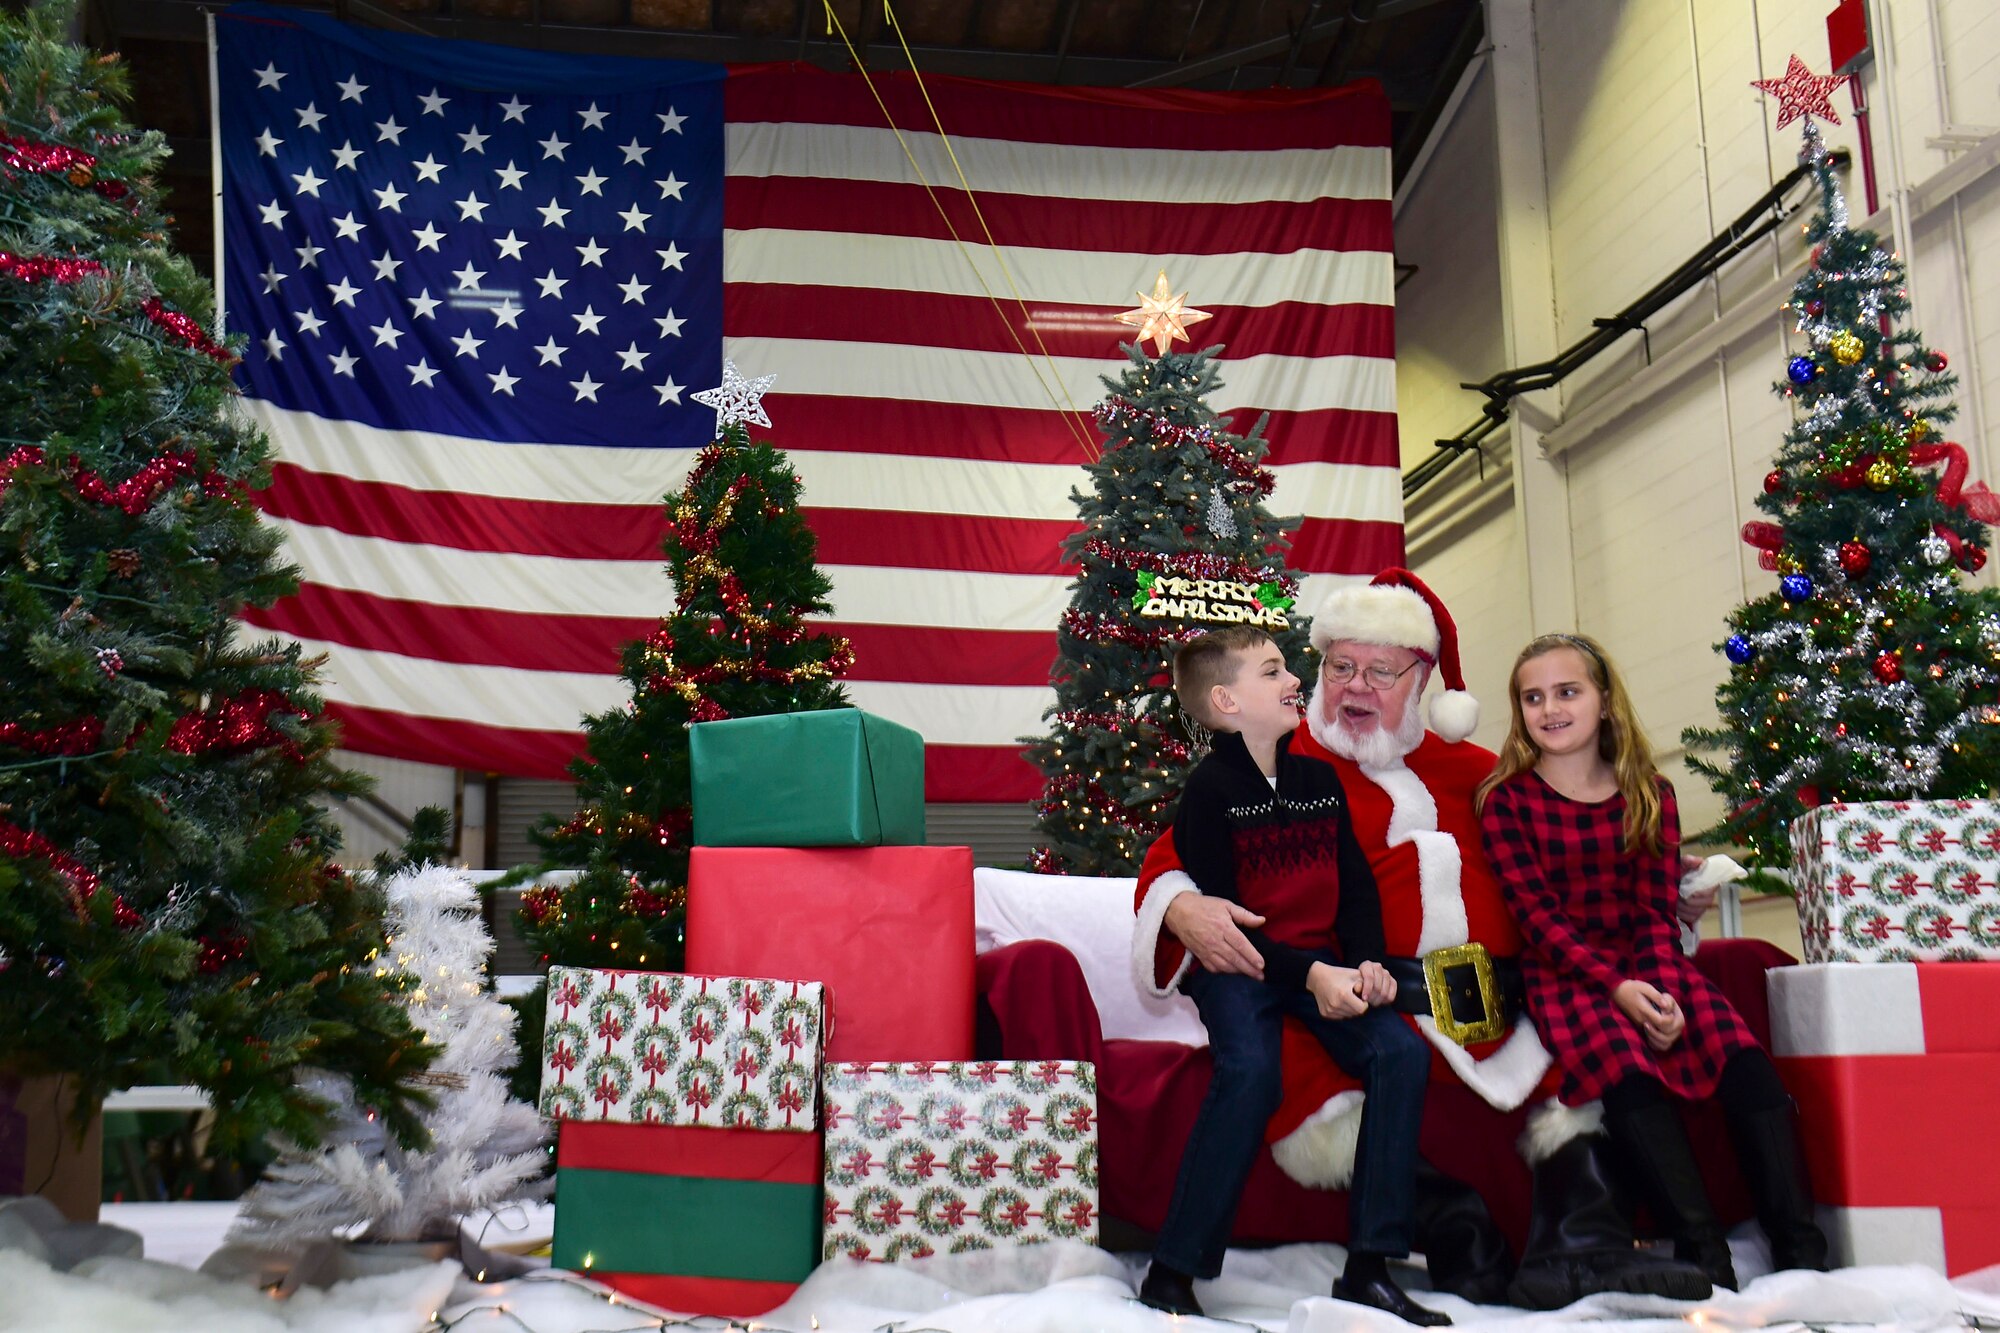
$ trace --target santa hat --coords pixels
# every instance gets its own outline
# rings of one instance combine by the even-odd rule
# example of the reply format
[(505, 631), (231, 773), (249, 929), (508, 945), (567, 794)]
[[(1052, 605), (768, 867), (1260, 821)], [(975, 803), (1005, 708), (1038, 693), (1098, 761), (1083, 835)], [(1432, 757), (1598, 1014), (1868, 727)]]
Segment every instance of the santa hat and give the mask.
[(1436, 668), (1446, 689), (1430, 705), (1429, 727), (1442, 739), (1455, 742), (1467, 738), (1478, 725), (1479, 702), (1465, 689), (1455, 623), (1438, 597), (1411, 571), (1394, 567), (1379, 573), (1370, 584), (1344, 586), (1328, 596), (1312, 622), (1311, 641), (1314, 648), (1323, 653), (1330, 642), (1344, 640), (1407, 648)]

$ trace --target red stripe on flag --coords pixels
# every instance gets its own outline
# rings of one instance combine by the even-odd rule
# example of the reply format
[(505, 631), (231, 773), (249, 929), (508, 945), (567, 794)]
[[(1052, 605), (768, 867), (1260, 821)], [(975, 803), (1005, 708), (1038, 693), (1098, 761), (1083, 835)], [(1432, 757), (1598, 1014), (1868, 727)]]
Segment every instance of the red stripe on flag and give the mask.
[[(536, 614), (405, 601), (310, 583), (266, 609), (248, 608), (242, 618), (258, 627), (351, 647), (417, 658), (522, 670), (608, 674), (619, 672), (621, 645), (651, 632), (657, 619)], [(1026, 632), (813, 621), (814, 631), (847, 636), (858, 658), (849, 679), (977, 686), (1045, 686), (1056, 649), (1055, 630)]]
[[(950, 136), (1161, 151), (1242, 153), (1283, 149), (1325, 149), (1343, 146), (1388, 147), (1391, 142), (1390, 110), (1380, 85), (1371, 78), (1331, 89), (1215, 93), (1180, 89), (1063, 88), (937, 76), (925, 77), (921, 90), (908, 72), (886, 71), (870, 76), (896, 124), (908, 134), (932, 137), (938, 132), (925, 96), (935, 106), (945, 132)], [(862, 79), (788, 62), (733, 67), (724, 87), (727, 122), (785, 122), (884, 128), (883, 111)], [(1383, 193), (1387, 193), (1389, 164), (1383, 160)]]
[[(759, 337), (945, 347), (965, 350), (1102, 360), (1111, 368), (1119, 341), (1131, 341), (1137, 331), (1113, 317), (1135, 303), (1107, 306), (1030, 302), (1025, 309), (1003, 295), (998, 305), (983, 296), (956, 296), (914, 291), (888, 291), (737, 282), (726, 285), (724, 327), (730, 337)], [(1215, 319), (1198, 327), (1204, 344), (1226, 344), (1230, 361), (1266, 354), (1305, 357), (1353, 356), (1389, 359), (1394, 356), (1394, 314), (1392, 306), (1367, 304), (1319, 305), (1291, 302), (1265, 307), (1208, 307)]]
[(922, 184), (814, 177), (732, 175), (725, 191), (725, 227), (736, 232), (760, 228), (961, 240), (978, 247), (993, 245), (1134, 255), (1173, 254), (1288, 253), (1299, 250), (1392, 251), (1392, 203), (1387, 198), (1185, 203), (1162, 201), (1138, 211), (1097, 199), (977, 192), (977, 213), (961, 188), (925, 190)]
[[(468, 550), (558, 558), (663, 562), (664, 513), (662, 507), (580, 504), (425, 490), (351, 479), (281, 463), (274, 466), (272, 486), (255, 494), (261, 509), (274, 516), (367, 538)], [(1065, 520), (1007, 519), (917, 512), (807, 508), (808, 521), (818, 536), (818, 560), (831, 565), (942, 569), (1022, 575), (1067, 575), (1075, 568), (1062, 558), (1061, 543), (1079, 524)], [(1399, 564), (1403, 553), (1402, 528), (1394, 523), (1308, 519), (1294, 535), (1291, 563), (1308, 572), (1368, 574)], [(663, 575), (662, 606), (669, 592)]]
[[(582, 733), (530, 731), (389, 712), (350, 704), (329, 702), (325, 715), (341, 724), (341, 746), (352, 751), (525, 778), (565, 780), (568, 761), (582, 753)], [(1026, 802), (1040, 793), (1040, 776), (1013, 746), (926, 746), (925, 800), (944, 803)]]
[[(662, 565), (666, 521), (663, 506), (583, 504), (416, 489), (388, 483), (360, 481), (280, 463), (273, 468), (273, 485), (255, 496), (260, 507), (273, 516), (366, 537), (460, 549), (573, 559), (628, 560)], [(1069, 520), (1013, 519), (903, 511), (806, 508), (806, 516), (818, 539), (818, 560), (822, 564), (944, 569), (1015, 574), (1059, 574), (1067, 572), (1059, 551), (1061, 541), (1079, 525)], [(660, 594), (664, 605), (669, 589), (663, 574)]]
[[(942, 457), (1002, 462), (1081, 465), (1105, 446), (1090, 414), (1097, 400), (1079, 403), (1074, 417), (1048, 409), (1012, 409), (973, 405), (850, 396), (789, 394), (778, 391), (761, 400), (773, 419), (803, 423), (774, 434), (773, 442), (789, 450)], [(1267, 462), (1275, 464), (1315, 461), (1368, 466), (1397, 467), (1400, 449), (1395, 413), (1328, 409), (1271, 413), (1264, 433), (1272, 448)], [(1246, 432), (1260, 415), (1251, 408), (1222, 409), (1231, 430)]]

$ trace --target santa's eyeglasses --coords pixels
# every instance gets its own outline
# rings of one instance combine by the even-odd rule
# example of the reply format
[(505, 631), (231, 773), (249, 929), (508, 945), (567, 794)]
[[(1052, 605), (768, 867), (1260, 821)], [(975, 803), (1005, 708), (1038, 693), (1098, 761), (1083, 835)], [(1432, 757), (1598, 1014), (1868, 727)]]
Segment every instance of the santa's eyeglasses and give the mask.
[(1366, 686), (1379, 692), (1385, 692), (1393, 688), (1402, 677), (1421, 663), (1420, 657), (1398, 671), (1380, 663), (1371, 664), (1364, 669), (1349, 659), (1329, 659), (1323, 663), (1321, 675), (1329, 683), (1345, 685), (1353, 681), (1358, 674)]

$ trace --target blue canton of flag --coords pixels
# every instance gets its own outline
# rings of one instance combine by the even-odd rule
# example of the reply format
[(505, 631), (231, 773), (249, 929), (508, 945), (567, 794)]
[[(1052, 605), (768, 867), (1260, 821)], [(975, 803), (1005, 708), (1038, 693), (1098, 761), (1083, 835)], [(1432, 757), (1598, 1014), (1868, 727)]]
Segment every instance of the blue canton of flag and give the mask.
[(234, 18), (217, 24), (227, 330), (250, 336), (239, 373), (246, 392), (282, 407), (384, 427), (507, 442), (697, 447), (714, 436), (714, 416), (689, 396), (720, 379), (723, 264), (723, 74), (720, 68), (660, 62), (580, 61), (558, 92), (531, 79), (504, 93), (454, 81), (446, 44), (489, 72), (522, 54), (474, 44), (423, 43), (413, 54), (395, 34), (373, 34), (362, 50), (331, 46), (294, 27)]

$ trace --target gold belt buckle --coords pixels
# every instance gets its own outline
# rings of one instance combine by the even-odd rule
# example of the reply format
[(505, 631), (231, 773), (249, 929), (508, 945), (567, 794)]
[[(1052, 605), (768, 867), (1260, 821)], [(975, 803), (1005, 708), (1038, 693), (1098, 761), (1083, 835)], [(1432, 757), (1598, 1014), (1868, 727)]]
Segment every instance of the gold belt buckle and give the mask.
[[(1491, 956), (1482, 944), (1474, 942), (1437, 949), (1425, 955), (1422, 961), (1432, 1015), (1439, 1030), (1444, 1036), (1462, 1046), (1499, 1039), (1505, 1032), (1501, 1002)], [(1478, 1021), (1463, 1024), (1455, 1016), (1447, 970), (1470, 965), (1476, 979), (1483, 1015)]]

